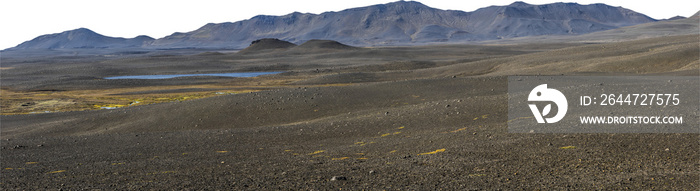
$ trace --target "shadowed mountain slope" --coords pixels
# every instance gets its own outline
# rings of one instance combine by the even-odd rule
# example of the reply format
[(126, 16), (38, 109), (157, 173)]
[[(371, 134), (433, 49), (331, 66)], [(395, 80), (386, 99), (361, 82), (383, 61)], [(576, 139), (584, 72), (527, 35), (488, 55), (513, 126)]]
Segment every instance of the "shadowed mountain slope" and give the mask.
[(493, 6), (479, 9), (473, 12), (434, 9), (418, 2), (398, 2), (375, 5), (319, 14), (292, 13), (284, 16), (272, 16), (260, 15), (247, 20), (215, 24), (210, 23), (194, 31), (183, 33), (176, 33), (153, 42), (149, 47), (245, 48), (252, 40), (264, 38), (277, 38), (295, 43), (299, 43), (314, 39), (328, 39), (354, 46), (365, 46), (389, 44), (397, 44), (454, 41), (475, 41), (538, 35), (569, 34), (581, 34), (656, 21), (647, 16), (627, 9), (600, 4), (584, 5), (573, 3), (558, 3), (542, 5), (534, 5), (518, 2), (505, 6)]
[(141, 47), (145, 44), (152, 42), (154, 39), (147, 36), (140, 36), (128, 39), (124, 38), (107, 37), (85, 28), (81, 28), (77, 29), (54, 34), (43, 35), (35, 38), (29, 41), (27, 41), (11, 49), (11, 50), (32, 49), (72, 49), (79, 48), (86, 49), (93, 48), (91, 49), (100, 48), (118, 48), (137, 47)]
[(312, 14), (296, 12), (281, 16), (258, 15), (247, 20), (214, 24), (207, 24), (196, 30), (184, 33), (178, 32), (157, 40), (146, 36), (140, 36), (132, 39), (107, 37), (84, 28), (54, 34), (44, 35), (23, 43), (8, 50), (45, 49), (68, 49), (83, 48), (100, 49), (134, 47), (153, 49), (178, 49), (189, 48), (212, 49), (244, 49), (254, 40), (268, 38), (275, 38), (298, 44), (314, 39), (323, 39), (337, 41), (344, 44), (357, 46), (405, 45), (419, 43), (456, 42), (493, 40), (546, 35), (576, 35), (657, 21), (647, 16), (621, 7), (614, 7), (603, 4), (582, 5), (574, 3), (558, 3), (539, 5), (533, 5), (522, 2), (516, 2), (506, 6), (491, 6), (469, 12), (435, 9), (415, 1), (399, 1), (391, 3), (348, 9), (336, 12), (327, 12), (319, 14)]
[(571, 42), (594, 43), (619, 42), (669, 36), (690, 35), (696, 35), (700, 34), (700, 18), (697, 14), (688, 18), (670, 20), (666, 20), (641, 24), (637, 25), (622, 27), (610, 30), (600, 31), (581, 35), (571, 36), (562, 35), (536, 36), (524, 37), (502, 40), (485, 41), (480, 43), (508, 44), (529, 43), (540, 43), (547, 42), (552, 43), (557, 42)]

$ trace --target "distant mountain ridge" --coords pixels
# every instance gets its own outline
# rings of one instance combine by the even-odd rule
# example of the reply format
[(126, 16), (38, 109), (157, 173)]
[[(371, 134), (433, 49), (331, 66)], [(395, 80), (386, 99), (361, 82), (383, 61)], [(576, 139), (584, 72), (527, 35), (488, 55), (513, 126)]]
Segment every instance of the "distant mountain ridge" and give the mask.
[[(657, 21), (647, 16), (621, 7), (614, 7), (603, 4), (582, 5), (574, 3), (557, 3), (541, 5), (533, 5), (522, 2), (518, 2), (505, 6), (493, 6), (482, 8), (472, 12), (436, 9), (414, 1), (400, 1), (391, 3), (348, 9), (336, 12), (327, 12), (319, 14), (312, 14), (296, 12), (281, 16), (273, 16), (259, 15), (247, 20), (214, 24), (210, 23), (194, 31), (183, 33), (178, 32), (160, 39), (153, 39), (149, 37), (139, 37), (132, 39), (105, 37), (86, 29), (82, 29), (56, 34), (41, 36), (21, 44), (13, 49), (97, 48), (128, 47), (137, 47), (157, 49), (186, 48), (214, 48), (241, 49), (246, 47), (254, 40), (266, 38), (274, 38), (298, 44), (314, 39), (332, 40), (353, 46), (397, 45), (419, 43), (477, 41), (501, 39), (528, 36), (574, 34), (582, 34)], [(68, 38), (68, 36), (80, 36), (80, 38)]]
[(558, 3), (542, 5), (531, 5), (520, 1), (507, 6), (493, 6), (479, 9), (473, 12), (434, 9), (418, 2), (406, 1), (399, 1), (391, 3), (375, 5), (319, 14), (305, 14), (297, 12), (282, 16), (256, 16), (250, 19), (231, 23), (208, 24), (194, 31), (186, 33), (178, 33), (153, 41), (151, 47), (218, 47), (243, 48), (252, 40), (263, 38), (276, 38), (298, 44), (311, 39), (328, 39), (355, 46), (425, 42), (464, 41), (475, 41), (538, 35), (565, 34), (581, 34), (656, 21), (650, 17), (627, 9), (600, 4), (584, 5), (573, 3)]
[(54, 34), (43, 35), (35, 38), (32, 40), (22, 43), (15, 47), (11, 48), (16, 50), (19, 49), (75, 49), (88, 48), (92, 49), (97, 48), (117, 48), (140, 47), (146, 46), (156, 39), (146, 36), (140, 36), (133, 38), (122, 38), (108, 37), (97, 33), (91, 30), (84, 28), (80, 28), (78, 29), (72, 30)]

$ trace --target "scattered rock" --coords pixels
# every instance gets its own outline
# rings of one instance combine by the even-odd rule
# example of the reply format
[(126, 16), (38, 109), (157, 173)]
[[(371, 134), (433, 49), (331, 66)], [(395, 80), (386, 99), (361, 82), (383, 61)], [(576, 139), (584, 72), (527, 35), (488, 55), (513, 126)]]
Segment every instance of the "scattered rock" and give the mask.
[(331, 182), (332, 181), (347, 180), (347, 178), (342, 176), (334, 176), (331, 178)]

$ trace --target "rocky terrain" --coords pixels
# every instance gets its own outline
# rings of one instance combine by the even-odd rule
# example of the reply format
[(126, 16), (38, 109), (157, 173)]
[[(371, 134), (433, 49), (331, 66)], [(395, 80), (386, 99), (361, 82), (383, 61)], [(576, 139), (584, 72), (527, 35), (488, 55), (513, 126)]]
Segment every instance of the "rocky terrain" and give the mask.
[[(258, 52), (236, 53), (209, 53), (112, 59), (95, 62), (48, 64), (16, 63), (12, 69), (3, 69), (3, 108), (54, 104), (53, 108), (72, 108), (98, 100), (161, 100), (157, 103), (110, 109), (1, 116), (2, 178), (0, 185), (3, 189), (381, 189), (678, 189), (695, 190), (699, 187), (697, 161), (699, 147), (697, 134), (528, 134), (508, 133), (506, 119), (507, 114), (506, 75), (699, 75), (698, 35), (686, 35), (601, 44), (560, 43), (507, 45), (444, 45), (409, 47), (364, 48), (352, 47), (331, 41), (312, 41), (296, 46), (277, 40), (262, 40), (254, 44)], [(104, 80), (99, 77), (121, 74), (144, 74), (253, 71), (287, 71), (281, 74), (249, 78), (193, 77), (162, 80)], [(173, 93), (190, 98), (207, 94), (207, 98), (162, 100)], [(282, 44), (289, 47), (267, 49)], [(234, 92), (222, 95), (213, 92)]]
[[(397, 2), (316, 15), (296, 13), (284, 16), (261, 16), (235, 23), (209, 24), (196, 31), (155, 40), (144, 37), (125, 39), (105, 37), (85, 29), (44, 36), (2, 52), (0, 59), (0, 92), (0, 190), (373, 190), (696, 190), (700, 188), (698, 163), (700, 144), (697, 133), (569, 133), (512, 133), (508, 131), (508, 76), (518, 75), (539, 76), (700, 76), (700, 16), (660, 21), (617, 7), (563, 3), (532, 5), (518, 2), (505, 7), (493, 6), (469, 12), (435, 10), (416, 2)], [(269, 35), (276, 26), (331, 22), (341, 18), (354, 19), (356, 28), (332, 32), (336, 27), (323, 28), (307, 27), (300, 33), (286, 33), (282, 36)], [(201, 76), (164, 79), (104, 79), (112, 76), (262, 72), (282, 73), (245, 78)], [(345, 41), (329, 34), (348, 35), (403, 34), (362, 41)], [(469, 25), (486, 25), (478, 15), (499, 21), (485, 32), (469, 31)], [(414, 46), (373, 46), (384, 43), (388, 38)], [(253, 37), (231, 35), (243, 24)], [(403, 25), (386, 25), (390, 21), (401, 18), (405, 18)], [(455, 25), (421, 25), (446, 20)], [(477, 43), (458, 43), (473, 38), (484, 40)], [(405, 19), (409, 15), (419, 15), (421, 19)], [(442, 43), (446, 31), (454, 32)], [(217, 34), (236, 39), (216, 39)], [(600, 20), (590, 21), (572, 15)], [(463, 25), (466, 33), (456, 32)], [(242, 51), (227, 49), (241, 46)], [(158, 45), (164, 49), (149, 48)]]

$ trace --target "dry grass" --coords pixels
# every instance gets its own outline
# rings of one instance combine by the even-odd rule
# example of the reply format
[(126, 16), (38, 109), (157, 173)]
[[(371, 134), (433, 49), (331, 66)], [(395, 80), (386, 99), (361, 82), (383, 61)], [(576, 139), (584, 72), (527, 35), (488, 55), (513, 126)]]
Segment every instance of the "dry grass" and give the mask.
[[(2, 115), (11, 115), (51, 112), (79, 111), (126, 107), (132, 106), (197, 99), (233, 94), (250, 93), (270, 89), (286, 88), (297, 87), (289, 84), (301, 79), (290, 78), (288, 79), (258, 79), (255, 83), (243, 84), (226, 84), (188, 85), (158, 86), (151, 86), (127, 88), (101, 89), (56, 91), (15, 91), (2, 88), (0, 98), (2, 98), (0, 105)], [(339, 86), (345, 86), (351, 84), (323, 84), (319, 85), (308, 86), (310, 87)]]

